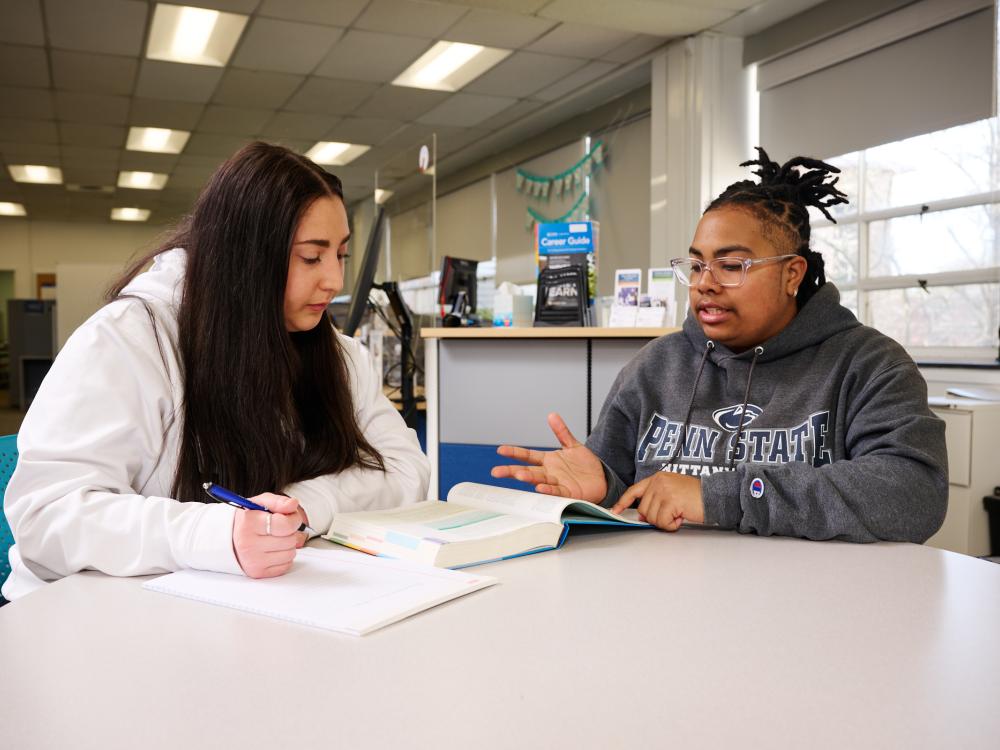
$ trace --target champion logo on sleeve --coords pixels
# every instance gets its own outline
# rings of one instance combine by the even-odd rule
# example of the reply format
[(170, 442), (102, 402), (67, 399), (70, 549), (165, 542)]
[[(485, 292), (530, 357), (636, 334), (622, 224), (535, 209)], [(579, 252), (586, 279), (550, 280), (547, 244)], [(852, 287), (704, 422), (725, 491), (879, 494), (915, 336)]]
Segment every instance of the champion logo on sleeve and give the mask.
[(764, 484), (761, 478), (755, 478), (751, 481), (750, 488), (750, 493), (753, 498), (760, 499), (764, 494)]

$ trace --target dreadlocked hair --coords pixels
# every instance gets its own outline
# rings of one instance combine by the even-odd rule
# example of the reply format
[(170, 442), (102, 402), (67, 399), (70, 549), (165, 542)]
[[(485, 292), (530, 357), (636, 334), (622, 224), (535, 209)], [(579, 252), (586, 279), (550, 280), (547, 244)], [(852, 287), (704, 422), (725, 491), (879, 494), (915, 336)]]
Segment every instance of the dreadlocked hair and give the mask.
[(727, 206), (738, 206), (746, 209), (762, 222), (765, 234), (772, 234), (792, 244), (795, 253), (804, 257), (807, 262), (807, 269), (796, 296), (797, 306), (800, 310), (826, 281), (823, 257), (809, 247), (811, 235), (808, 207), (815, 207), (830, 221), (836, 221), (829, 211), (830, 207), (849, 202), (845, 193), (836, 188), (838, 168), (820, 160), (801, 156), (795, 157), (781, 165), (771, 160), (765, 150), (757, 146), (758, 158), (740, 163), (741, 167), (754, 166), (760, 181), (744, 180), (732, 184), (706, 208), (705, 213)]

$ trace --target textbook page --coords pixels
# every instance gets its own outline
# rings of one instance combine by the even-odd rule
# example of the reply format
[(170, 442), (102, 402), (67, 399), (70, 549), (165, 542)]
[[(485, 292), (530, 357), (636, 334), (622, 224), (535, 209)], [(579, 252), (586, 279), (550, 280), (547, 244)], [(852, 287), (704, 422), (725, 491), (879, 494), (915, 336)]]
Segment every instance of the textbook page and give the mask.
[(307, 549), (298, 550), (292, 569), (283, 576), (266, 579), (252, 579), (244, 576), (187, 569), (156, 578), (144, 584), (144, 589), (227, 607), (304, 625), (354, 635), (363, 635), (446, 601), (498, 583), (497, 579), (348, 551)]
[(448, 502), (473, 507), (517, 515), (534, 520), (560, 524), (566, 521), (582, 522), (591, 519), (630, 524), (648, 525), (639, 520), (636, 509), (629, 509), (618, 515), (603, 507), (582, 500), (568, 499), (537, 493), (474, 483), (465, 482), (454, 485), (448, 494)]

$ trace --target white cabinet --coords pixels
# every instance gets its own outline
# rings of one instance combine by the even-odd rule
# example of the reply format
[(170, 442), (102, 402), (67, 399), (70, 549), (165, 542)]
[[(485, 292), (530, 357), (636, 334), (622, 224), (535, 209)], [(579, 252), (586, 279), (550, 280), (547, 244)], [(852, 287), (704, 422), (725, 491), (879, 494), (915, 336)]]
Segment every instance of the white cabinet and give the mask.
[(982, 498), (992, 494), (994, 486), (1000, 485), (1000, 403), (995, 403), (953, 398), (931, 398), (932, 411), (945, 421), (949, 471), (949, 502), (947, 515), (943, 527), (926, 543), (934, 547), (977, 556), (989, 555), (990, 547), (987, 513), (984, 508)]

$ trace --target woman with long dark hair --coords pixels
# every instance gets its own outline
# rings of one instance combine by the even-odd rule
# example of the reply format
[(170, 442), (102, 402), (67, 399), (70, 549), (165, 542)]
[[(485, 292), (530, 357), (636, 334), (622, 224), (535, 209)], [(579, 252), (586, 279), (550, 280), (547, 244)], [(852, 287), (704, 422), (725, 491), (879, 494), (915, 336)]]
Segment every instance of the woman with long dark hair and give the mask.
[[(195, 568), (267, 577), (286, 573), (304, 539), (303, 524), (325, 533), (335, 512), (384, 507), (425, 500), (430, 467), (416, 439), (382, 393), (380, 376), (354, 341), (336, 333), (325, 310), (341, 287), (350, 231), (340, 181), (305, 158), (281, 147), (258, 142), (244, 148), (216, 170), (190, 214), (160, 248), (135, 262), (109, 292), (107, 304), (74, 333), (56, 359), (25, 418), (18, 440), (19, 463), (7, 490), (4, 507), (16, 540), (4, 596), (11, 600), (46, 582), (87, 568), (122, 576)], [(211, 481), (272, 511), (242, 510), (209, 501), (202, 487)]]

